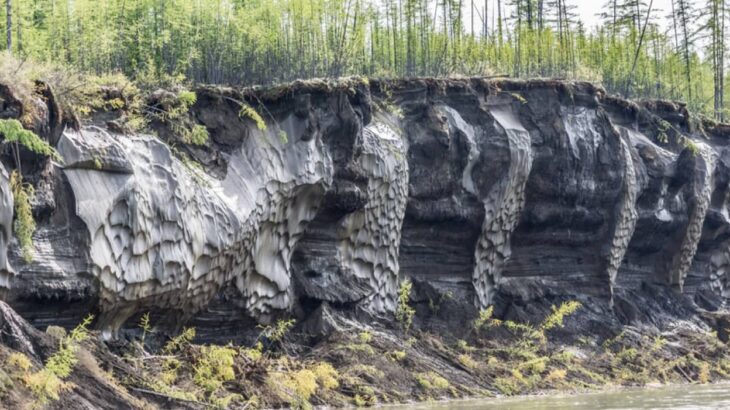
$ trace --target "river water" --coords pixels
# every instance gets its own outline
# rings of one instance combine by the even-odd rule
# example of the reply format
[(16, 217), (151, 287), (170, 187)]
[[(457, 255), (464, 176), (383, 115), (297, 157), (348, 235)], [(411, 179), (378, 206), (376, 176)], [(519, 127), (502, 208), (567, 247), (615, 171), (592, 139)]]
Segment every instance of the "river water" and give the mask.
[(687, 410), (710, 409), (730, 409), (730, 384), (716, 384), (714, 385), (677, 385), (665, 387), (637, 389), (627, 389), (605, 392), (574, 395), (556, 396), (535, 396), (520, 398), (491, 399), (430, 404), (420, 404), (401, 407), (408, 410), (561, 410), (565, 409), (614, 410), (674, 409)]

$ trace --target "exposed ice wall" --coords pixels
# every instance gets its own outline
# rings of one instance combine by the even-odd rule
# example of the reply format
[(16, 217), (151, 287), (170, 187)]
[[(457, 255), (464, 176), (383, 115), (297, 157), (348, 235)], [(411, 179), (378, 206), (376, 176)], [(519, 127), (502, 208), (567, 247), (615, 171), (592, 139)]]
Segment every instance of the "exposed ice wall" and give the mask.
[(682, 242), (676, 255), (674, 256), (669, 274), (669, 284), (673, 285), (682, 290), (689, 270), (693, 262), (702, 233), (704, 222), (709, 208), (714, 186), (714, 175), (717, 158), (717, 154), (713, 148), (700, 141), (694, 141), (691, 145), (696, 166), (692, 184), (693, 194), (689, 218)]
[(365, 207), (345, 217), (340, 227), (338, 252), (343, 271), (350, 271), (357, 277), (369, 280), (372, 291), (367, 304), (377, 312), (391, 312), (395, 310), (399, 279), (399, 249), (402, 225), (408, 197), (408, 166), (404, 142), (394, 127), (383, 120), (377, 120), (363, 130), (363, 147), (358, 163), (367, 178), (366, 199)]
[(7, 251), (8, 245), (12, 238), (13, 217), (14, 203), (12, 191), (10, 186), (8, 174), (4, 166), (0, 165), (0, 288), (9, 288), (11, 279), (13, 275), (13, 270), (7, 258)]
[(289, 254), (306, 224), (316, 213), (317, 207), (332, 179), (331, 160), (317, 139), (282, 144), (274, 131), (251, 135), (232, 157), (227, 178), (222, 183), (186, 166), (173, 156), (164, 142), (152, 137), (113, 138), (102, 130), (91, 128), (76, 132), (66, 132), (59, 143), (59, 150), (66, 159), (66, 173), (76, 198), (76, 212), (86, 224), (92, 241), (90, 255), (94, 265), (94, 275), (100, 279), (102, 316), (99, 324), (110, 337), (130, 315), (150, 307), (181, 310), (181, 321), (205, 305), (224, 283), (233, 280), (246, 298), (249, 313), (264, 320), (272, 310), (285, 310), (291, 306)]
[(510, 157), (509, 170), (493, 188), (483, 200), (485, 211), (485, 217), (475, 253), (475, 265), (473, 273), (473, 284), (475, 289), (477, 307), (485, 308), (491, 304), (496, 285), (499, 283), (505, 261), (511, 256), (510, 238), (517, 224), (525, 202), (525, 188), (531, 170), (533, 158), (530, 135), (510, 110), (504, 106), (491, 109), (491, 114), (508, 137)]

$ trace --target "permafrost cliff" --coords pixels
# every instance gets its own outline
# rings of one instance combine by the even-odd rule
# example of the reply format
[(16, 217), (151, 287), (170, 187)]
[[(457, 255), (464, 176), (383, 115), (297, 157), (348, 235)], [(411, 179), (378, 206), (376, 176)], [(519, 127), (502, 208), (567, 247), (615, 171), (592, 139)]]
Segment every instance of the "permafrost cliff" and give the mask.
[[(173, 328), (195, 323), (204, 339), (228, 341), (254, 322), (268, 322), (290, 313), (308, 323), (328, 309), (362, 308), (383, 316), (395, 311), (399, 282), (408, 277), (416, 283), (416, 304), (435, 294), (447, 295), (473, 311), (494, 304), (505, 313), (555, 295), (586, 300), (624, 321), (640, 320), (646, 298), (658, 297), (656, 289), (675, 288), (674, 298), (685, 298), (702, 310), (721, 310), (730, 287), (730, 149), (730, 128), (694, 118), (682, 106), (666, 102), (629, 102), (612, 97), (590, 84), (541, 81), (423, 79), (385, 82), (297, 83), (281, 88), (239, 90), (201, 87), (189, 117), (209, 130), (210, 140), (204, 147), (186, 146), (160, 127), (159, 136), (113, 134), (102, 123), (45, 135), (64, 158), (63, 164), (23, 154), (37, 193), (33, 206), (38, 223), (33, 263), (22, 262), (12, 231), (12, 201), (5, 171), (0, 179), (1, 283), (5, 300), (36, 326), (76, 324), (87, 312), (99, 312), (98, 326), (110, 339), (143, 312), (153, 312), (157, 323)], [(264, 131), (239, 113), (238, 102), (255, 101), (268, 125)], [(0, 119), (14, 116), (8, 99), (0, 101)], [(182, 162), (177, 152), (185, 151), (201, 168)]]

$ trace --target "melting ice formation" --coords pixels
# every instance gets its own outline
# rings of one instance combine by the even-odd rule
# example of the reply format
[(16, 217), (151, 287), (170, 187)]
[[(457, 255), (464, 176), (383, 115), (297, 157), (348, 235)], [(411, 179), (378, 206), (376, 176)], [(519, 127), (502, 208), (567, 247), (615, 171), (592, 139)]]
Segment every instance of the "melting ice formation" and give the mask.
[[(332, 261), (317, 266), (336, 266), (338, 275), (349, 275), (366, 284), (370, 292), (358, 303), (380, 314), (396, 310), (399, 283), (404, 277), (427, 278), (443, 276), (438, 266), (419, 262), (423, 254), (454, 254), (454, 261), (471, 258), (471, 263), (452, 267), (449, 274), (469, 285), (462, 289), (481, 309), (491, 304), (500, 287), (530, 278), (570, 286), (612, 297), (616, 286), (631, 286), (632, 279), (653, 280), (694, 291), (706, 289), (727, 297), (730, 262), (730, 218), (728, 210), (730, 163), (725, 134), (705, 140), (691, 134), (693, 149), (658, 143), (650, 131), (619, 111), (594, 104), (566, 104), (556, 96), (526, 95), (527, 103), (448, 94), (425, 104), (404, 105), (405, 117), (379, 113), (368, 123), (359, 116), (352, 138), (328, 135), (324, 125), (334, 114), (314, 110), (321, 128), (313, 133), (294, 112), (267, 132), (249, 127), (237, 147), (220, 154), (226, 158), (225, 178), (216, 178), (179, 160), (163, 142), (152, 136), (114, 136), (94, 126), (64, 133), (57, 146), (65, 161), (61, 169), (73, 193), (74, 211), (89, 232), (88, 255), (91, 276), (97, 279), (101, 327), (111, 338), (130, 316), (151, 309), (182, 311), (182, 322), (206, 306), (225, 286), (236, 289), (248, 314), (264, 322), (299, 303), (292, 258), (311, 221), (331, 209), (340, 179), (355, 187), (360, 204), (335, 220)], [(0, 249), (11, 243), (12, 199), (6, 173), (0, 174)], [(12, 287), (13, 272), (3, 251), (0, 260), (0, 287)], [(39, 253), (54, 252), (38, 238)], [(429, 235), (442, 241), (437, 247), (425, 239)], [(282, 129), (288, 136), (286, 143), (278, 136)], [(411, 236), (403, 229), (422, 229)]]

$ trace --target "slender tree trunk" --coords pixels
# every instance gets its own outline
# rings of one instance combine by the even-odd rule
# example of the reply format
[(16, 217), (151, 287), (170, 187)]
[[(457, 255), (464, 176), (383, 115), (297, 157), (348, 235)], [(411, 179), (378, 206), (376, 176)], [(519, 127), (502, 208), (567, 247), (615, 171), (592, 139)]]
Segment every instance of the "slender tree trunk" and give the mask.
[(6, 28), (7, 38), (6, 42), (7, 46), (7, 50), (12, 52), (12, 4), (11, 0), (6, 0)]
[(627, 96), (630, 96), (631, 89), (631, 85), (635, 71), (643, 41), (645, 36), (646, 28), (648, 25), (653, 5), (653, 0), (651, 0), (649, 6), (646, 17), (646, 20), (643, 26), (643, 28), (640, 34), (633, 61), (631, 71), (630, 71), (627, 83), (626, 92)]

